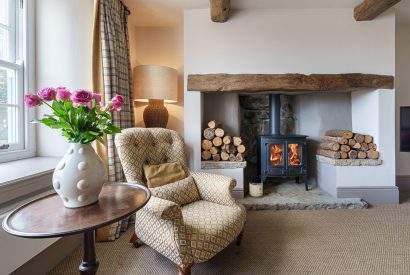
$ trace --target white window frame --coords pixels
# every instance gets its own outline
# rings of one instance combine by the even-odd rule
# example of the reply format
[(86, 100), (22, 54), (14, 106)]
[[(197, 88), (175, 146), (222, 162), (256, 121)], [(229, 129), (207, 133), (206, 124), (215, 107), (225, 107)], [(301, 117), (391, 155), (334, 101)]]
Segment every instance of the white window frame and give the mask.
[(9, 148), (0, 150), (0, 163), (13, 161), (15, 160), (27, 158), (36, 156), (35, 155), (36, 138), (34, 125), (30, 123), (35, 117), (35, 111), (26, 107), (23, 101), (24, 94), (35, 90), (35, 62), (34, 58), (35, 54), (35, 38), (34, 1), (15, 0), (17, 7), (23, 7), (22, 19), (20, 22), (23, 24), (22, 29), (22, 35), (16, 37), (22, 37), (21, 46), (21, 60), (14, 63), (0, 60), (0, 65), (9, 68), (18, 70), (17, 87), (16, 87), (18, 99), (17, 102), (19, 106), (20, 117), (19, 126), (19, 132), (23, 134), (21, 144), (17, 147), (10, 146)]

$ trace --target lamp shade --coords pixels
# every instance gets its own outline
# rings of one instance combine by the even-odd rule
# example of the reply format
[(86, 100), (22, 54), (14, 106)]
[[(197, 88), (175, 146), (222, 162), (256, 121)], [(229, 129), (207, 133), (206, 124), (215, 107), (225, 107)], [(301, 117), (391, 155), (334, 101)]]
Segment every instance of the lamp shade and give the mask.
[(134, 100), (142, 102), (146, 102), (149, 100), (163, 100), (170, 103), (177, 102), (178, 98), (178, 81), (177, 70), (169, 67), (164, 66), (152, 65), (142, 65), (134, 68), (133, 79), (133, 96)]

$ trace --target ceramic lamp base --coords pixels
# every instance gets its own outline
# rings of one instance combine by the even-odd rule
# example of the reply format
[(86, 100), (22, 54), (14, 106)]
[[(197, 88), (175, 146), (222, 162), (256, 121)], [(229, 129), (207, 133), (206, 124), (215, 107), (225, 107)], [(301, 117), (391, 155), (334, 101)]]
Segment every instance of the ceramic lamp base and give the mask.
[(167, 110), (165, 106), (164, 105), (164, 101), (162, 100), (158, 100), (150, 99), (148, 105), (144, 110), (143, 114), (143, 118), (145, 125), (146, 128), (166, 128), (168, 121), (169, 115)]

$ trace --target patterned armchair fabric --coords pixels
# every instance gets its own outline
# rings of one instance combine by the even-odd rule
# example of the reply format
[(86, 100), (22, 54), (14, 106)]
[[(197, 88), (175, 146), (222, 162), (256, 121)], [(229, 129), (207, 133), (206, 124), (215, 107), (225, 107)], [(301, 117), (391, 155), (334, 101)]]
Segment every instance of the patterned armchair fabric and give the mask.
[(182, 268), (188, 267), (194, 263), (207, 261), (231, 243), (242, 231), (246, 217), (245, 208), (232, 197), (231, 192), (236, 183), (233, 179), (223, 176), (197, 172), (189, 172), (186, 165), (184, 143), (181, 137), (174, 131), (166, 129), (157, 129), (133, 128), (124, 130), (116, 136), (116, 145), (126, 178), (128, 182), (135, 182), (146, 185), (142, 168), (144, 164), (159, 164), (169, 162), (179, 162), (192, 177), (196, 185), (198, 193), (190, 191), (185, 193), (184, 196), (195, 196), (187, 199), (192, 202), (184, 205), (173, 202), (181, 184), (174, 185), (176, 189), (170, 185), (160, 190), (160, 198), (154, 196), (157, 188), (153, 188), (153, 195), (145, 207), (136, 213), (135, 232), (142, 241), (168, 258)]

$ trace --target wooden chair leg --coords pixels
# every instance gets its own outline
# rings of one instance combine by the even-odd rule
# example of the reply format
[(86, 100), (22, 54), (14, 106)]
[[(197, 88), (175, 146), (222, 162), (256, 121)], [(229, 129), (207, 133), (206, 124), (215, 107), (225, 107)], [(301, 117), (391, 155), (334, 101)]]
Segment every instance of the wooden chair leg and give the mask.
[(143, 244), (136, 234), (135, 232), (134, 232), (129, 242), (132, 243), (133, 243), (134, 247), (138, 248), (139, 247)]
[(183, 268), (179, 266), (177, 266), (178, 270), (178, 275), (190, 275), (191, 273), (191, 267), (194, 265), (192, 264), (189, 265)]
[(238, 236), (236, 240), (236, 243), (239, 247), (241, 245), (242, 237), (243, 239), (244, 230), (245, 229), (243, 229)]

